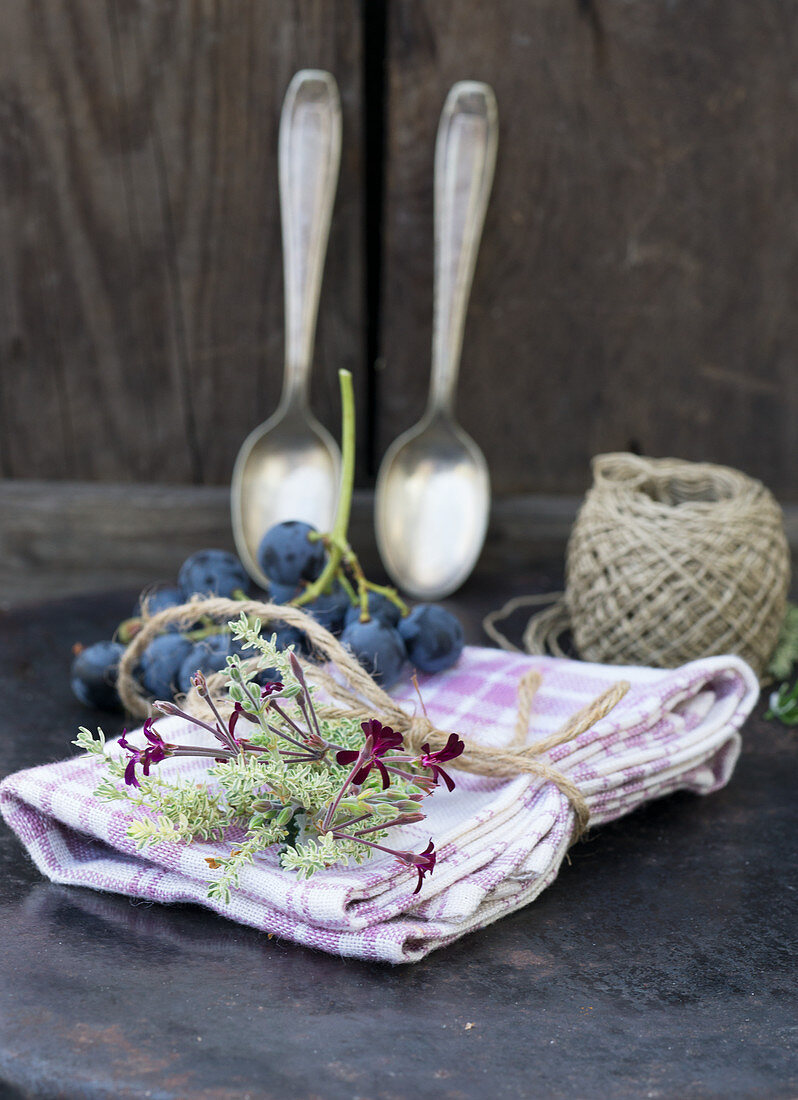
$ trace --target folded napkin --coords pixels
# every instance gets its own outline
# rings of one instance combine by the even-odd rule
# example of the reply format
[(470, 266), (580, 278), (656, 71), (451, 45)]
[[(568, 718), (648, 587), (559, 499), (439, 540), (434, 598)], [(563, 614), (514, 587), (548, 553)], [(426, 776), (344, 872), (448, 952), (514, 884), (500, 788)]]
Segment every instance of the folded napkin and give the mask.
[[(532, 901), (555, 878), (572, 836), (575, 812), (558, 787), (536, 775), (499, 779), (451, 771), (458, 784), (453, 794), (440, 789), (425, 802), (426, 821), (392, 832), (392, 845), (420, 851), (433, 837), (439, 857), (434, 871), (415, 895), (416, 874), (381, 853), (361, 866), (330, 869), (304, 881), (279, 866), (277, 854), (270, 851), (245, 870), (228, 904), (206, 899), (207, 884), (214, 874), (206, 860), (230, 850), (217, 842), (167, 843), (138, 850), (126, 834), (131, 818), (144, 812), (124, 801), (100, 802), (92, 794), (106, 770), (96, 757), (84, 756), (15, 773), (0, 784), (0, 811), (49, 879), (161, 902), (197, 902), (244, 924), (333, 953), (398, 963), (412, 961)], [(439, 727), (486, 744), (505, 745), (515, 732), (518, 681), (533, 666), (543, 675), (530, 720), (530, 743), (555, 731), (574, 713), (622, 677), (632, 688), (610, 713), (586, 732), (548, 752), (548, 760), (579, 786), (589, 806), (591, 827), (619, 817), (648, 800), (683, 788), (706, 795), (729, 780), (740, 750), (739, 728), (755, 704), (759, 688), (752, 670), (737, 657), (717, 657), (694, 662), (674, 671), (615, 667), (505, 653), (496, 649), (467, 648), (454, 669), (422, 680), (419, 687), (431, 720)], [(165, 777), (202, 777), (203, 760), (172, 758), (157, 766)], [(197, 741), (181, 718), (159, 721), (159, 728), (168, 741)], [(408, 683), (392, 693), (411, 711), (417, 704), (414, 689)]]

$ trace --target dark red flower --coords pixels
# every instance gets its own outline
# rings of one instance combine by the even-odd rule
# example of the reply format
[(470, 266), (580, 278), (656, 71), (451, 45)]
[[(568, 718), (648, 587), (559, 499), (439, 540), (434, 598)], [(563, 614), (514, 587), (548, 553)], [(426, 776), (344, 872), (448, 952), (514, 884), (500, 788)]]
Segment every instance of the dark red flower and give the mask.
[(148, 776), (151, 765), (159, 763), (171, 754), (172, 746), (166, 743), (153, 727), (153, 719), (146, 719), (142, 730), (149, 744), (142, 749), (130, 744), (127, 739), (126, 729), (120, 738), (119, 743), (130, 754), (125, 770), (124, 776), (126, 784), (139, 787), (140, 785), (135, 772), (136, 765), (141, 765), (143, 774)]
[(124, 775), (125, 783), (136, 787), (140, 786), (135, 773), (135, 766), (140, 760), (143, 752), (129, 743), (126, 736), (127, 732), (125, 729), (119, 740), (120, 746), (131, 754), (126, 765)]
[(228, 727), (232, 733), (235, 723), (241, 718), (253, 724), (258, 724), (258, 718), (243, 708), (240, 702), (235, 702), (233, 713), (228, 722)]
[(365, 736), (372, 738), (374, 746), (372, 755), (383, 756), (387, 751), (400, 749), (404, 741), (401, 733), (394, 731), (391, 727), (385, 726), (376, 719), (371, 719), (360, 724)]
[(270, 695), (278, 693), (283, 691), (284, 685), (281, 681), (270, 681), (261, 687), (261, 700), (267, 699)]
[(456, 734), (452, 733), (443, 748), (431, 753), (429, 743), (422, 744), (422, 754), (420, 760), (421, 766), (431, 770), (436, 783), (442, 779), (450, 792), (456, 784), (440, 765), (445, 762), (454, 759), (462, 754), (465, 748), (464, 743)]
[(403, 861), (414, 867), (418, 874), (418, 881), (415, 889), (414, 894), (420, 891), (425, 875), (433, 873), (436, 861), (436, 855), (433, 842), (431, 838), (428, 845), (424, 852), (418, 854), (410, 853), (404, 853), (402, 856)]
[[(368, 743), (371, 739), (371, 751), (352, 781), (355, 785), (363, 783), (373, 767), (378, 769), (382, 778), (383, 790), (390, 786), (390, 777), (380, 758), (389, 751), (402, 748), (402, 734), (395, 731), (390, 727), (385, 726), (376, 719), (371, 719), (360, 724)], [(342, 765), (354, 763), (360, 754), (357, 750), (339, 750), (336, 755), (337, 762)]]

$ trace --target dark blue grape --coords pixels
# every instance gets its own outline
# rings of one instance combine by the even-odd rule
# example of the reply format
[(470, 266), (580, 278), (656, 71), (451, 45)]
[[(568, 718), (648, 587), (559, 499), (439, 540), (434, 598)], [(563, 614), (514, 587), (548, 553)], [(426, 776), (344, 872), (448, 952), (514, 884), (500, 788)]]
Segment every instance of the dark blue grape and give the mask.
[(121, 710), (121, 704), (116, 688), (116, 683), (119, 663), (125, 650), (124, 645), (111, 641), (103, 641), (85, 648), (74, 658), (71, 668), (71, 686), (73, 693), (80, 702), (87, 706), (103, 710), (116, 711)]
[(267, 627), (263, 632), (266, 637), (270, 637), (273, 632), (276, 636), (276, 646), (278, 650), (283, 651), (293, 645), (296, 655), (307, 655), (310, 651), (310, 644), (306, 635), (298, 628), (287, 624), (274, 622)]
[[(269, 639), (272, 634), (276, 634), (276, 643), (278, 650), (284, 650), (293, 645), (297, 654), (306, 653), (309, 649), (307, 639), (299, 630), (286, 624), (269, 624), (262, 630), (262, 636)], [(228, 644), (228, 654), (237, 655), (245, 662), (260, 656), (260, 651), (256, 648), (244, 648), (244, 642), (236, 640), (231, 637)], [(281, 676), (274, 667), (269, 667), (263, 670), (259, 670), (252, 680), (260, 686), (280, 680)]]
[(300, 521), (287, 521), (271, 527), (263, 537), (258, 549), (257, 559), (260, 566), (268, 577), (272, 585), (286, 585), (297, 586), (301, 580), (313, 581), (320, 575), (325, 561), (325, 550), (322, 541), (311, 541), (307, 535), (317, 533), (315, 527)]
[(222, 550), (206, 549), (197, 552), (189, 557), (181, 566), (178, 576), (178, 583), (184, 595), (187, 599), (196, 594), (205, 595), (213, 595), (225, 598), (233, 597), (237, 590), (247, 591), (249, 584), (249, 578), (242, 564), (234, 554)]
[(193, 643), (179, 634), (164, 634), (158, 636), (151, 642), (142, 655), (139, 670), (139, 677), (145, 689), (156, 698), (170, 699), (179, 687), (179, 676), (182, 664), (193, 648)]
[(265, 633), (269, 636), (273, 633), (275, 636), (275, 642), (276, 648), (280, 651), (284, 651), (293, 645), (298, 653), (304, 651), (307, 645), (307, 639), (303, 632), (297, 628), (288, 624), (280, 623), (269, 624)]
[[(226, 632), (222, 634), (213, 635), (196, 643), (181, 665), (179, 677), (180, 690), (186, 692), (190, 690), (192, 677), (198, 670), (207, 676), (213, 673), (227, 670), (227, 656), (238, 656), (243, 662), (258, 657), (259, 651), (253, 648), (246, 648), (243, 641), (235, 639)], [(276, 673), (271, 669), (271, 680), (276, 679)], [(264, 633), (268, 636), (268, 628)]]
[(134, 613), (137, 617), (143, 615), (146, 607), (147, 616), (151, 617), (161, 611), (174, 606), (179, 606), (185, 602), (184, 592), (178, 586), (166, 585), (156, 588), (148, 588), (142, 592)]
[(462, 652), (464, 641), (463, 629), (458, 619), (443, 607), (430, 604), (419, 604), (406, 617), (399, 620), (398, 630), (405, 644), (410, 662), (419, 670), (428, 673), (438, 672), (453, 666)]
[[(317, 611), (324, 626), (331, 622), (336, 632), (340, 632), (342, 619), (341, 612), (342, 602), (340, 585), (335, 581), (334, 596), (321, 596), (310, 605), (305, 605), (299, 610), (315, 615)], [(267, 636), (272, 630), (278, 635), (277, 642), (278, 649), (282, 650), (293, 644), (297, 654), (309, 655), (311, 647), (305, 634), (295, 627), (284, 624), (275, 623), (269, 625), (266, 631)], [(288, 604), (303, 591), (302, 585), (271, 583), (269, 591), (269, 598), (271, 602), (279, 604)], [(344, 606), (349, 607), (348, 597)]]
[[(266, 624), (261, 631), (263, 637), (269, 640), (274, 633), (276, 648), (280, 651), (284, 651), (293, 645), (297, 655), (307, 655), (310, 651), (309, 641), (304, 633), (296, 627), (282, 623), (275, 622)], [(228, 653), (237, 655), (244, 661), (258, 656), (260, 651), (255, 648), (244, 648), (244, 642), (230, 639)]]
[(295, 584), (285, 585), (275, 583), (271, 583), (269, 591), (269, 598), (272, 602), (282, 604), (287, 604), (301, 592), (301, 587)]
[(338, 634), (342, 631), (346, 614), (352, 605), (348, 595), (339, 582), (335, 581), (330, 592), (321, 594), (314, 600), (302, 606), (301, 610), (310, 614), (323, 626), (334, 634)]
[[(384, 595), (370, 590), (368, 596), (368, 609), (370, 617), (379, 619), (388, 626), (396, 627), (401, 616), (399, 608)], [(345, 619), (346, 625), (359, 619), (361, 612), (359, 603), (348, 608)]]
[[(222, 636), (226, 641), (228, 655), (236, 655), (245, 660), (258, 655), (259, 650), (252, 648), (245, 648), (246, 643), (244, 640), (234, 639), (228, 632)], [(208, 640), (215, 641), (217, 636)]]
[(360, 662), (379, 684), (388, 689), (401, 677), (403, 666), (407, 658), (405, 647), (397, 630), (384, 624), (378, 619), (373, 619), (366, 623), (358, 621), (349, 624), (344, 630), (341, 636), (341, 642), (351, 650)]
[(273, 666), (259, 671), (258, 671), (251, 681), (261, 687), (265, 686), (269, 683), (280, 682), (282, 678), (279, 672)]
[(191, 689), (191, 679), (198, 670), (207, 676), (227, 668), (227, 657), (231, 652), (231, 639), (229, 634), (220, 634), (211, 636), (194, 644), (180, 665), (177, 682), (180, 691), (186, 693)]

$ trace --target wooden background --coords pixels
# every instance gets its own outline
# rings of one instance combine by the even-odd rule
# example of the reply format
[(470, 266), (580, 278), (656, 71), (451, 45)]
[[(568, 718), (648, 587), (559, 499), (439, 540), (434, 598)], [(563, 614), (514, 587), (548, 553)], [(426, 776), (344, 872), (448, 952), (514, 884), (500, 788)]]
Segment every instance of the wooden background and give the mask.
[(333, 71), (342, 90), (345, 147), (321, 307), (313, 405), (330, 428), (338, 426), (336, 368), (347, 365), (358, 380), (361, 426), (359, 484), (368, 486), (386, 444), (422, 412), (428, 380), (432, 276), (432, 166), (435, 129), (446, 91), (457, 78), (487, 79), (497, 90), (501, 123), (499, 161), (467, 326), (459, 405), (461, 419), (487, 453), (497, 494), (579, 494), (587, 483), (589, 458), (598, 450), (623, 449), (732, 463), (763, 479), (786, 501), (798, 500), (798, 145), (798, 2), (789, 0), (222, 0), (4, 0), (0, 14), (0, 472), (6, 478), (225, 485), (243, 436), (275, 408), (282, 370), (282, 285), (276, 176), (277, 129), (281, 99), (295, 69), (317, 65)]
[(0, 10), (0, 224), (2, 236), (2, 285), (0, 289), (0, 466), (3, 476), (217, 484), (228, 482), (236, 450), (249, 430), (272, 411), (279, 395), (282, 369), (282, 282), (276, 158), (280, 103), (295, 70), (319, 66), (335, 72), (341, 91), (346, 139), (318, 332), (314, 404), (331, 427), (337, 427), (336, 369), (348, 366), (363, 383), (361, 40), (358, 0), (218, 0), (3, 0)]
[(499, 158), (465, 339), (459, 408), (464, 424), (485, 450), (498, 492), (582, 491), (592, 454), (617, 449), (729, 463), (762, 478), (787, 500), (798, 497), (798, 227), (798, 3), (781, 0), (494, 0), (490, 2), (391, 0), (389, 7), (389, 106), (386, 235), (385, 315), (380, 440), (383, 445), (417, 416), (424, 402), (426, 352), (431, 332), (431, 176), (436, 115), (452, 82), (467, 75), (495, 86), (502, 124)]

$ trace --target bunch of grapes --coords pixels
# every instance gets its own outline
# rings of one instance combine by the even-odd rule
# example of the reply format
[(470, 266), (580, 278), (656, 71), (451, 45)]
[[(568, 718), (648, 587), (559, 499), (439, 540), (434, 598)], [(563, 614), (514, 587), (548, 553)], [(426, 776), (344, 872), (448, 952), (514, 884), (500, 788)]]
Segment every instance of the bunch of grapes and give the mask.
[[(443, 607), (424, 603), (410, 609), (393, 589), (367, 582), (353, 555), (337, 567), (328, 584), (318, 587), (318, 581), (330, 561), (325, 538), (308, 524), (289, 520), (270, 529), (260, 544), (259, 561), (271, 582), (265, 597), (276, 603), (299, 606), (337, 636), (384, 688), (395, 684), (407, 667), (431, 674), (454, 665), (463, 647), (463, 631), (458, 619)], [(114, 639), (79, 649), (71, 667), (71, 690), (82, 704), (106, 711), (122, 708), (116, 688), (117, 671), (125, 648), (147, 617), (199, 595), (244, 599), (252, 586), (238, 557), (226, 551), (207, 549), (191, 555), (180, 568), (177, 583), (143, 591), (132, 617), (120, 624)], [(206, 675), (226, 669), (228, 655), (247, 656), (225, 627), (202, 620), (181, 631), (171, 625), (155, 637), (143, 653), (135, 674), (143, 690), (154, 698), (169, 699), (190, 689), (192, 676), (199, 670)], [(311, 650), (306, 636), (295, 627), (276, 622), (266, 629), (275, 633), (278, 648), (309, 657)], [(273, 678), (271, 669), (264, 669), (257, 677), (265, 683)]]

